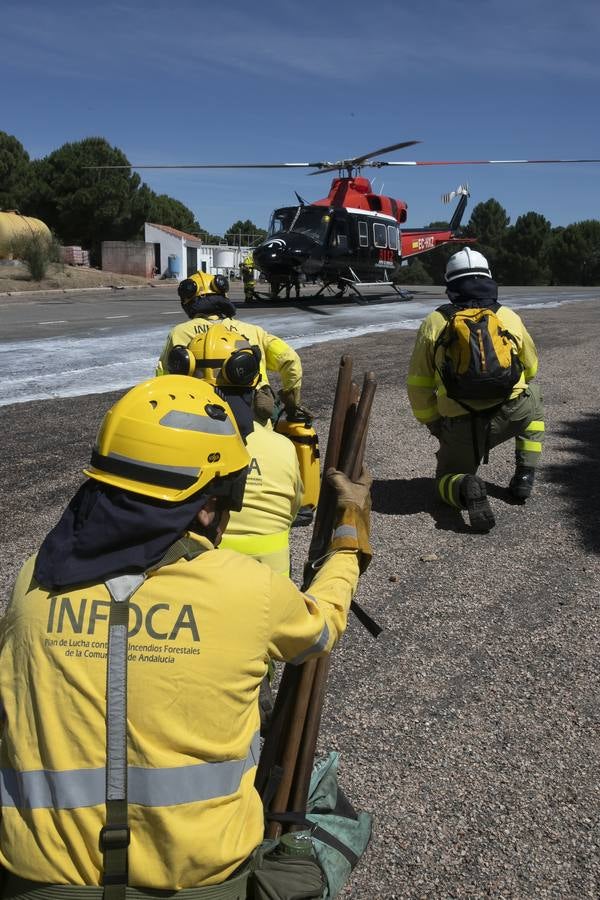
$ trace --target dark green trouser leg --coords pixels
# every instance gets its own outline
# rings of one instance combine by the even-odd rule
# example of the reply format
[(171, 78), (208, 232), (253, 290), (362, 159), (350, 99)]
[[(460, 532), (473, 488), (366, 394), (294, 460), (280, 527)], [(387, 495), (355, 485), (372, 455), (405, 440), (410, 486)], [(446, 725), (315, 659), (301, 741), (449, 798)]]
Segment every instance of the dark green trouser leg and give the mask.
[(460, 486), (465, 474), (476, 474), (487, 443), (490, 449), (512, 438), (516, 438), (516, 465), (535, 467), (540, 459), (544, 431), (543, 410), (543, 400), (539, 387), (533, 383), (515, 399), (504, 404), (489, 419), (484, 416), (475, 417), (474, 422), (478, 454), (475, 454), (472, 417), (468, 414), (444, 419), (442, 424), (439, 449), (437, 453), (436, 481), (441, 499), (446, 503), (457, 508), (464, 508), (460, 496)]
[[(447, 418), (443, 420), (440, 436), (440, 446), (437, 452), (436, 480), (439, 494), (442, 500), (449, 505), (458, 508), (464, 508), (464, 504), (460, 496), (460, 486), (465, 475), (476, 473), (482, 456), (486, 438), (486, 421), (476, 418), (473, 423), (470, 415)], [(476, 433), (478, 453), (476, 457), (473, 436), (473, 425)]]
[(532, 384), (515, 399), (505, 404), (493, 417), (490, 426), (490, 447), (494, 447), (515, 436), (515, 465), (535, 468), (539, 462), (541, 455), (543, 438), (545, 429), (544, 418), (543, 400), (539, 386)]

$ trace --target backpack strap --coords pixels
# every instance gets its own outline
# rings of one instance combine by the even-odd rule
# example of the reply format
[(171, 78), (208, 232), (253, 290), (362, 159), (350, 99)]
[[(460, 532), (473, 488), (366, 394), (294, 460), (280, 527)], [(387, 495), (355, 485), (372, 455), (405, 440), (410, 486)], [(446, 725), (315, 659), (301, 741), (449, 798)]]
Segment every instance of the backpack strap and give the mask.
[(440, 305), (435, 311), (440, 313), (449, 321), (458, 311), (458, 307), (451, 303)]
[(206, 548), (192, 538), (184, 535), (169, 548), (157, 565), (142, 573), (120, 575), (106, 580), (105, 584), (111, 599), (108, 628), (106, 696), (106, 772), (105, 795), (106, 821), (99, 834), (99, 845), (103, 855), (103, 900), (125, 900), (128, 881), (128, 849), (130, 841), (130, 830), (128, 819), (127, 774), (127, 674), (129, 601), (151, 573), (182, 558), (190, 560), (201, 554)]
[(360, 858), (355, 854), (353, 850), (344, 843), (337, 837), (321, 826), (310, 820), (304, 813), (300, 812), (291, 811), (282, 813), (266, 812), (266, 819), (279, 822), (283, 824), (290, 824), (304, 828), (310, 831), (311, 837), (324, 843), (336, 850), (345, 858), (353, 870)]
[(475, 303), (471, 306), (461, 306), (450, 303), (444, 304), (438, 307), (435, 311), (440, 313), (450, 320), (460, 311), (468, 309), (486, 309), (496, 313), (501, 308), (501, 304), (496, 301), (491, 301), (493, 302), (483, 304)]

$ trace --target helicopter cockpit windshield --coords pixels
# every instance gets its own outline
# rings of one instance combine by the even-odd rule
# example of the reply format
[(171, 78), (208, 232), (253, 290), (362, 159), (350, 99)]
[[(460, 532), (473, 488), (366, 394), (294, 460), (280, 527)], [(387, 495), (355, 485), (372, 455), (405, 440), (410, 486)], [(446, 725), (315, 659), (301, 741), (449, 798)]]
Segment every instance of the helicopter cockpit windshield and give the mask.
[(291, 231), (304, 234), (320, 243), (324, 240), (330, 221), (330, 217), (327, 210), (322, 207), (310, 206), (301, 206), (297, 207), (286, 207), (275, 210), (271, 219), (268, 236), (271, 237), (283, 231)]

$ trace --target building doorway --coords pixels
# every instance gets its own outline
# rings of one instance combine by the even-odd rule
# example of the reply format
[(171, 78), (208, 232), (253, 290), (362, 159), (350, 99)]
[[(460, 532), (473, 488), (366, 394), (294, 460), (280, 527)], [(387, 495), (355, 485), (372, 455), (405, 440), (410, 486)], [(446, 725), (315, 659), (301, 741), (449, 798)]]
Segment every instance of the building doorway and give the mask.
[(198, 269), (198, 259), (197, 248), (193, 248), (188, 246), (186, 249), (187, 253), (187, 277), (195, 273)]

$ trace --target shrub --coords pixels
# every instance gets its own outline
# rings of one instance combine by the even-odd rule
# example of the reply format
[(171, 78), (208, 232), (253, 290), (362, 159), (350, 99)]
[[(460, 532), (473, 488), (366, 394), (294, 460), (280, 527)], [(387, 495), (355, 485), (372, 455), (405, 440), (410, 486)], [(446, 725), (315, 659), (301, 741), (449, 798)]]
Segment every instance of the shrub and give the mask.
[(11, 247), (13, 256), (21, 260), (29, 272), (31, 279), (38, 282), (43, 280), (50, 264), (58, 259), (58, 244), (55, 238), (49, 239), (44, 235), (32, 234), (15, 239)]
[(397, 284), (422, 285), (432, 284), (433, 280), (425, 268), (421, 260), (414, 258), (405, 266), (400, 267), (394, 275), (393, 281)]

